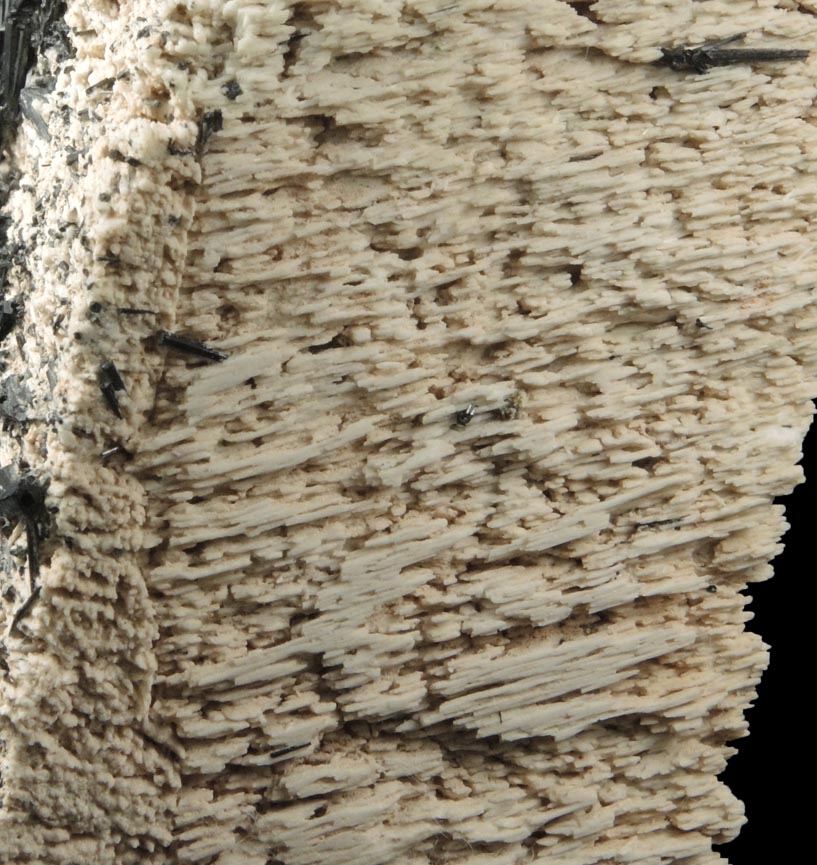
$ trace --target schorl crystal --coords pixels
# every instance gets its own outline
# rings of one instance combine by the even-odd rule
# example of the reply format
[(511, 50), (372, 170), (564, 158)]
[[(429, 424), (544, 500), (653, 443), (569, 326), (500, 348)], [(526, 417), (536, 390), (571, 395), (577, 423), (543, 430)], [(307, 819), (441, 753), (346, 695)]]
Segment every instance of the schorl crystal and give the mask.
[(0, 148), (4, 144), (10, 130), (16, 121), (20, 106), (20, 92), (23, 88), (28, 70), (32, 65), (41, 46), (56, 45), (60, 43), (59, 24), (64, 14), (65, 4), (56, 0), (0, 0)]

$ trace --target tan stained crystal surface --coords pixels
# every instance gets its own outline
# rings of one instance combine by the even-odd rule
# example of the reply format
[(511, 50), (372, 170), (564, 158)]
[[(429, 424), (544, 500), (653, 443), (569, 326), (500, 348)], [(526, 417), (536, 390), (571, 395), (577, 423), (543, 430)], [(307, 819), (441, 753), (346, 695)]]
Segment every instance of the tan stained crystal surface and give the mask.
[[(743, 822), (743, 808), (719, 779), (768, 656), (761, 639), (746, 630), (746, 583), (767, 579), (786, 524), (774, 500), (802, 480), (798, 462), (817, 387), (812, 223), (816, 201), (815, 58), (805, 63), (731, 66), (700, 76), (653, 66), (659, 47), (746, 32), (748, 45), (815, 45), (813, 15), (751, 0), (565, 3), (560, 0), (317, 0), (310, 2), (71, 0), (67, 16), (77, 57), (59, 65), (55, 90), (41, 106), (50, 141), (24, 120), (12, 151), (22, 179), (12, 196), (13, 234), (27, 249), (6, 290), (25, 300), (21, 327), (1, 346), (7, 374), (26, 375), (30, 420), (2, 438), (2, 466), (24, 460), (49, 483), (52, 530), (42, 549), (41, 595), (16, 631), (9, 624), (29, 590), (22, 525), (7, 546), (2, 614), (0, 861), (12, 863), (201, 863), (205, 865), (481, 865), (712, 864)], [(211, 365), (156, 344), (158, 329), (182, 332), (230, 354)], [(97, 370), (111, 358), (124, 379), (120, 421), (100, 395)], [(200, 118), (219, 109), (224, 128), (201, 141)], [(467, 425), (454, 420), (471, 404), (476, 414)]]

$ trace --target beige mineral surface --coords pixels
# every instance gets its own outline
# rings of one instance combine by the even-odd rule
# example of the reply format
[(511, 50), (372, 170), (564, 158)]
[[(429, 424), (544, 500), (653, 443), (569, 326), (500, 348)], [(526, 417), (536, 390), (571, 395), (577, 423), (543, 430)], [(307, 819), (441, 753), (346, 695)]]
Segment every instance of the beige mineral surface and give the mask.
[[(10, 154), (21, 179), (10, 200), (10, 235), (24, 252), (8, 273), (7, 295), (21, 300), (20, 326), (2, 344), (4, 370), (25, 388), (25, 419), (6, 419), (0, 465), (25, 463), (47, 486), (52, 518), (38, 579), (29, 570), (23, 521), (5, 543), (2, 606), (0, 861), (10, 864), (483, 865), (712, 864), (743, 822), (743, 808), (719, 779), (768, 656), (761, 639), (746, 630), (746, 584), (768, 578), (786, 523), (774, 501), (802, 479), (797, 463), (817, 388), (814, 221), (817, 159), (815, 58), (804, 63), (740, 65), (696, 75), (654, 66), (660, 46), (697, 43), (747, 30), (746, 44), (787, 48), (817, 45), (817, 4), (759, 0), (562, 2), (558, 0), (228, 0), (70, 0), (67, 17), (76, 57), (39, 61), (57, 84), (37, 105), (49, 135), (24, 119)], [(160, 328), (189, 335), (230, 355), (218, 364), (173, 351), (153, 338)], [(123, 378), (120, 420), (100, 393), (99, 366), (112, 359)]]

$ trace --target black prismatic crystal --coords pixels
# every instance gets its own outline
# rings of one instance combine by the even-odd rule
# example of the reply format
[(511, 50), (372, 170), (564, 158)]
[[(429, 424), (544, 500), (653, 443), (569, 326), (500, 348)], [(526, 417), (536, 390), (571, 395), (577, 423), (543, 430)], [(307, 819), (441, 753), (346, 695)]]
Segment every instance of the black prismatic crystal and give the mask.
[(703, 74), (713, 67), (762, 62), (784, 62), (805, 60), (809, 54), (809, 50), (793, 49), (770, 49), (725, 47), (745, 39), (746, 33), (739, 33), (717, 41), (705, 43), (697, 47), (679, 46), (672, 48), (661, 48), (662, 56), (657, 62), (676, 71), (692, 71)]
[(199, 124), (198, 143), (199, 147), (203, 147), (214, 133), (221, 131), (223, 128), (223, 115), (220, 109), (205, 112)]
[(100, 365), (99, 372), (99, 386), (106, 403), (118, 418), (122, 418), (117, 392), (125, 390), (125, 385), (115, 365), (112, 361), (105, 361)]
[(15, 301), (3, 300), (0, 304), (0, 342), (6, 338), (12, 330), (17, 322), (20, 312), (18, 303)]
[(41, 593), (41, 586), (37, 585), (32, 591), (30, 595), (14, 613), (10, 626), (10, 631), (15, 632), (22, 633), (19, 627), (20, 622), (27, 616), (33, 606), (39, 598)]
[(458, 427), (464, 427), (468, 425), (476, 414), (476, 407), (470, 402), (465, 408), (456, 412), (455, 417), (455, 425)]
[(26, 532), (29, 575), (32, 580), (39, 576), (39, 543), (48, 533), (49, 515), (45, 505), (46, 490), (29, 474), (20, 475), (13, 466), (0, 467), (0, 526), (4, 532), (10, 532), (17, 523), (23, 521)]
[(204, 344), (189, 337), (167, 331), (161, 330), (156, 334), (159, 344), (183, 353), (194, 355), (215, 362), (223, 361), (227, 358), (227, 354)]
[(242, 95), (243, 91), (239, 83), (234, 78), (221, 86), (221, 91), (229, 100), (234, 101), (238, 96)]
[(158, 314), (156, 310), (152, 310), (147, 308), (125, 307), (118, 307), (117, 312), (124, 315), (141, 315), (145, 314), (154, 315)]
[(272, 758), (276, 758), (290, 754), (309, 747), (310, 743), (306, 743), (287, 747), (281, 749), (272, 751), (268, 756)]
[[(21, 103), (21, 93), (29, 69), (32, 65), (41, 46), (51, 44), (62, 37), (55, 27), (64, 15), (65, 3), (54, 0), (0, 0), (0, 145), (1, 147), (16, 119)], [(30, 98), (23, 97), (24, 109), (41, 134), (47, 135), (47, 127), (42, 120), (34, 117)]]

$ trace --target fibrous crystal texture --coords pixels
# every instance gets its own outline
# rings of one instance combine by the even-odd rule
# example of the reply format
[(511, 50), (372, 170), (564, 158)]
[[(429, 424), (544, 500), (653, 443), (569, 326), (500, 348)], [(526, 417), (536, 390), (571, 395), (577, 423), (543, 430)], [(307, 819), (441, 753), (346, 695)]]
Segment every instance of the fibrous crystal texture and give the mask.
[[(767, 659), (765, 645), (746, 629), (746, 584), (768, 578), (786, 523), (775, 499), (802, 480), (797, 464), (817, 385), (813, 225), (817, 147), (814, 62), (725, 66), (703, 75), (656, 66), (661, 46), (696, 44), (746, 30), (746, 44), (799, 48), (816, 44), (813, 15), (752, 0), (562, 2), (558, 0), (315, 0), (311, 2), (72, 0), (66, 14), (71, 51), (46, 47), (31, 76), (42, 78), (6, 154), (12, 170), (6, 297), (18, 313), (2, 345), (2, 457), (46, 488), (49, 521), (34, 579), (23, 518), (12, 518), (3, 550), (0, 859), (13, 863), (200, 863), (204, 865), (481, 865), (712, 864), (743, 822), (742, 806), (719, 780)], [(175, 350), (157, 332), (181, 333), (228, 355), (220, 363)]]

